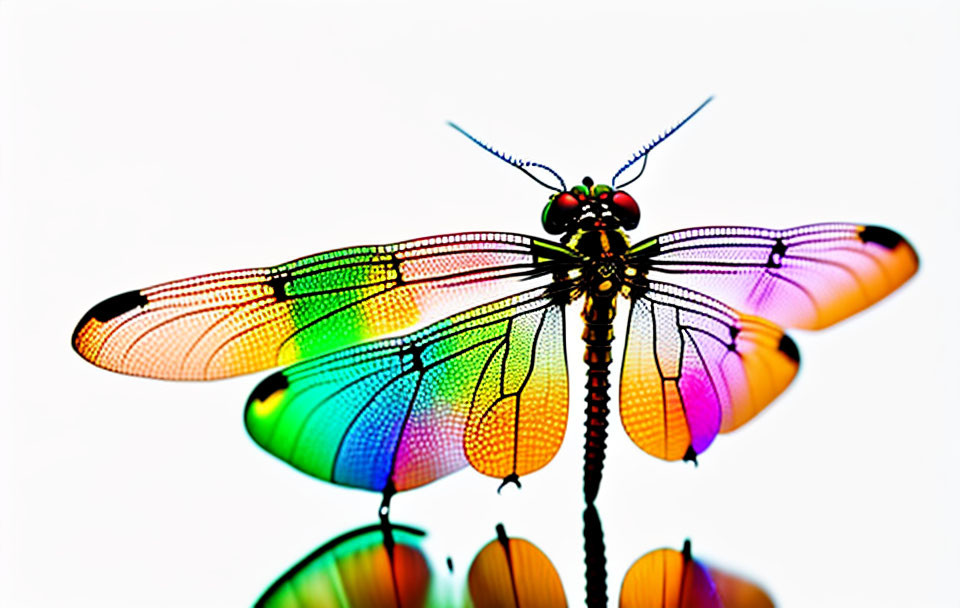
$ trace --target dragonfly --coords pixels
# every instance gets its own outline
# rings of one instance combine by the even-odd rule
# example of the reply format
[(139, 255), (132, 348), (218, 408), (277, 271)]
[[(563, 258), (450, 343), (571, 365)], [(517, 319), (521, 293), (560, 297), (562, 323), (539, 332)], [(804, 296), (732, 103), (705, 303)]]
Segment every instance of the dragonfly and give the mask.
[(394, 493), (417, 488), (468, 466), (501, 481), (500, 488), (544, 467), (558, 451), (567, 423), (569, 393), (564, 308), (582, 299), (585, 387), (584, 498), (589, 505), (596, 499), (602, 477), (610, 404), (615, 315), (619, 302), (629, 310), (619, 385), (619, 418), (629, 438), (646, 453), (667, 461), (696, 461), (719, 435), (746, 424), (785, 390), (797, 372), (801, 356), (785, 328), (812, 330), (829, 327), (892, 293), (918, 270), (918, 255), (903, 236), (886, 227), (852, 223), (823, 223), (783, 229), (725, 226), (689, 228), (631, 241), (627, 233), (639, 226), (640, 205), (624, 188), (642, 176), (651, 152), (704, 108), (711, 98), (633, 154), (605, 186), (587, 177), (569, 189), (558, 173), (546, 165), (509, 156), (449, 123), (477, 145), (552, 191), (542, 213), (542, 226), (555, 240), (506, 232), (457, 233), (389, 244), (336, 249), (274, 266), (207, 274), (122, 293), (97, 304), (82, 317), (73, 335), (74, 350), (91, 363), (114, 372), (171, 380), (213, 380), (285, 366), (259, 383), (246, 402), (245, 425), (254, 441), (268, 452), (310, 476), (333, 483), (382, 493), (385, 509)]

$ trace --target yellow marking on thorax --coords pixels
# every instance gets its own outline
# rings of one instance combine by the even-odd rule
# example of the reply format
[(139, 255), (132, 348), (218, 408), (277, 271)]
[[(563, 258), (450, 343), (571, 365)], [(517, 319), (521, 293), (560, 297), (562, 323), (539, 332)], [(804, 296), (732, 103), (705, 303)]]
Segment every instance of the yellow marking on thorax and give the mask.
[(610, 248), (609, 238), (607, 235), (607, 231), (603, 230), (600, 233), (600, 239), (602, 248), (604, 253), (610, 253)]

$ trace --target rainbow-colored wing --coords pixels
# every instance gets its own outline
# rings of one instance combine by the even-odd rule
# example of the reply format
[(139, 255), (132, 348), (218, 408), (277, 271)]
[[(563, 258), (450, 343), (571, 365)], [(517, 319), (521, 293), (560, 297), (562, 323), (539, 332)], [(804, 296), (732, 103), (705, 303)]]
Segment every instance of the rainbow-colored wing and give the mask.
[(661, 608), (665, 606), (680, 608), (773, 608), (774, 604), (766, 592), (753, 583), (700, 563), (691, 557), (689, 540), (681, 553), (672, 549), (660, 549), (648, 553), (635, 562), (625, 575), (621, 590), (619, 605), (623, 608)]
[(502, 526), (498, 526), (498, 539), (491, 541), (474, 558), (468, 574), (468, 590), (473, 606), (482, 607), (489, 606), (522, 608), (527, 606), (546, 607), (562, 607), (568, 605), (558, 573), (547, 556), (528, 540), (507, 537)]
[(742, 312), (766, 318), (783, 327), (814, 329), (827, 327), (860, 311), (885, 297), (909, 279), (918, 270), (918, 258), (910, 244), (899, 234), (884, 227), (834, 223), (812, 225), (782, 230), (741, 227), (715, 227), (693, 228), (664, 234), (641, 242), (628, 251), (627, 259), (641, 273), (654, 280), (665, 280), (712, 296)]
[(381, 524), (353, 530), (323, 545), (302, 560), (271, 585), (255, 604), (256, 608), (312, 608), (372, 606), (393, 607), (412, 607), (428, 605), (431, 594), (432, 573), (420, 547), (424, 533), (417, 529), (391, 524)]
[(307, 257), (277, 266), (206, 275), (121, 294), (94, 306), (79, 322), (72, 340), (78, 354), (98, 366), (126, 374), (178, 380), (214, 379), (262, 370), (303, 360), (374, 338), (425, 325), (469, 307), (502, 298), (521, 289), (550, 283), (552, 273), (576, 262), (576, 254), (563, 246), (516, 234), (498, 233), (476, 233), (441, 236), (389, 245), (347, 248)]
[(343, 485), (379, 491), (400, 491), (420, 486), (469, 465), (484, 474), (508, 480), (544, 467), (558, 450), (566, 425), (568, 393), (564, 341), (563, 295), (539, 288), (456, 315), (407, 336), (368, 343), (298, 364), (268, 377), (252, 393), (245, 414), (248, 431), (262, 448), (311, 476)]
[(776, 326), (758, 317), (740, 314), (718, 301), (690, 290), (667, 284), (651, 282), (643, 287), (631, 289), (631, 308), (620, 385), (620, 403), (621, 419), (627, 433), (636, 444), (651, 455), (668, 460), (693, 460), (709, 446), (717, 434), (735, 429), (757, 414), (789, 385), (798, 370), (799, 354), (795, 343)]

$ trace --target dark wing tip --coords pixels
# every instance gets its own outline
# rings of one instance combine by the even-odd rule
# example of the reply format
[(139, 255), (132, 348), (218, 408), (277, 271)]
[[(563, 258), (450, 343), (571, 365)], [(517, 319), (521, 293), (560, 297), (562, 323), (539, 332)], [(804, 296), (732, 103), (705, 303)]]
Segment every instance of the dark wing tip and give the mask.
[(692, 445), (689, 445), (684, 455), (682, 460), (686, 462), (693, 462), (695, 466), (698, 466), (697, 456), (698, 456)]
[[(273, 415), (282, 399), (282, 394), (279, 400), (269, 401), (272, 396), (283, 393), (289, 385), (287, 378), (281, 371), (269, 376), (255, 387), (248, 399), (243, 413), (245, 426), (249, 436), (261, 447), (271, 454), (277, 455), (274, 449), (268, 444), (277, 421)], [(280, 458), (286, 460), (282, 455)]]
[(871, 225), (865, 227), (859, 232), (858, 237), (865, 243), (874, 243), (880, 245), (889, 250), (896, 248), (904, 239), (901, 235), (894, 231), (884, 227)]
[(800, 362), (800, 354), (796, 344), (788, 335), (784, 334), (781, 339), (778, 345), (778, 350), (798, 365)]
[(145, 306), (148, 302), (148, 298), (139, 291), (129, 291), (109, 298), (92, 307), (80, 320), (73, 333), (73, 345), (77, 346), (77, 337), (82, 329), (92, 320), (96, 320), (101, 323), (105, 323), (139, 307)]
[(280, 371), (269, 376), (255, 387), (247, 401), (246, 408), (249, 409), (255, 402), (264, 402), (271, 396), (288, 388), (289, 383), (285, 375)]

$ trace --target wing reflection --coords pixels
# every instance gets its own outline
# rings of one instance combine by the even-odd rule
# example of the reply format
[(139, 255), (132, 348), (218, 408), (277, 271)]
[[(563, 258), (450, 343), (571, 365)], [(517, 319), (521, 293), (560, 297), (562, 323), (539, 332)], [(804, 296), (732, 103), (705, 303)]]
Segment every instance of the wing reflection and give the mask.
[(546, 555), (527, 540), (507, 537), (503, 524), (497, 524), (497, 539), (490, 542), (476, 555), (469, 570), (468, 579), (469, 596), (475, 606), (498, 606), (516, 608), (531, 606), (566, 606), (567, 602), (558, 573)]
[(665, 548), (649, 552), (635, 562), (628, 571), (622, 584), (619, 605), (623, 608), (661, 608), (665, 606), (684, 608), (773, 608), (773, 602), (761, 588), (748, 581), (700, 563), (692, 557), (690, 540), (686, 540), (681, 551)]
[[(530, 541), (508, 536), (502, 524), (496, 524), (496, 537), (478, 551), (465, 575), (454, 571), (449, 556), (433, 563), (420, 547), (426, 533), (416, 528), (393, 524), (384, 516), (381, 523), (352, 530), (322, 545), (275, 581), (255, 604), (258, 608), (359, 607), (394, 607), (457, 606), (481, 608), (489, 606), (513, 608), (566, 606), (568, 602), (560, 576), (548, 557)], [(771, 608), (775, 605), (765, 591), (754, 583), (704, 564), (693, 557), (690, 541), (685, 542), (682, 551), (666, 548), (650, 551), (634, 562), (623, 579), (618, 605), (625, 608)], [(584, 513), (584, 549), (586, 605), (607, 606), (606, 560), (603, 533), (597, 512), (591, 504)]]
[(383, 522), (348, 532), (324, 544), (302, 560), (272, 584), (255, 604), (256, 608), (365, 607), (410, 607), (427, 605), (431, 590), (431, 571), (419, 545), (425, 534), (422, 530)]

